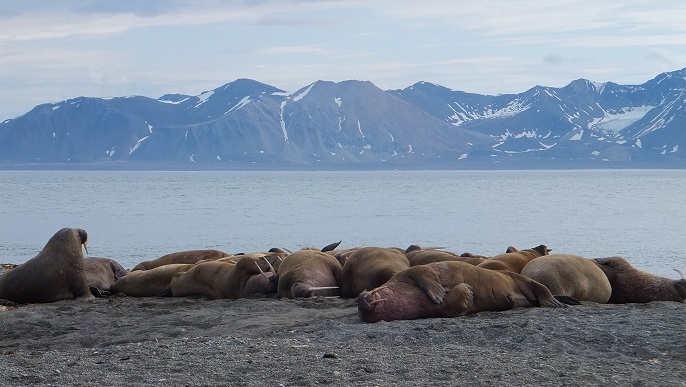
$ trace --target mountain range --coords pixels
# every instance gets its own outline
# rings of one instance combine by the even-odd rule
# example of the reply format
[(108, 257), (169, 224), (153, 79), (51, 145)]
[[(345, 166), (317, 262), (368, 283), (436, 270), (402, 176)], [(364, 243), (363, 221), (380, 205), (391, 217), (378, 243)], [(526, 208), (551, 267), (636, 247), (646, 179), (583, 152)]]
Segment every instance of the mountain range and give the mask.
[(291, 93), (251, 79), (239, 79), (199, 95), (167, 94), (156, 99), (140, 96), (108, 98), (80, 97), (59, 102), (42, 104), (23, 115), (0, 123), (0, 165), (10, 168), (20, 166), (76, 166), (84, 168), (294, 169), (413, 169), (607, 167), (686, 167), (686, 69), (664, 73), (640, 85), (622, 85), (610, 82), (600, 84), (583, 79), (576, 80), (561, 88), (537, 86), (518, 94), (483, 95), (454, 90), (427, 82), (419, 82), (402, 90), (382, 90), (369, 81), (315, 82)]

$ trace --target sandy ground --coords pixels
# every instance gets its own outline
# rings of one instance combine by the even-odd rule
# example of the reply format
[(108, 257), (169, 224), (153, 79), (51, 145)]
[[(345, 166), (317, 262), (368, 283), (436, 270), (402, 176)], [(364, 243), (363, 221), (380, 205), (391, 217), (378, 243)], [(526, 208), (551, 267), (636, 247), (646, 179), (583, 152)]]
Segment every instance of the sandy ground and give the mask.
[(686, 386), (686, 305), (674, 302), (622, 305), (604, 305), (589, 303), (564, 309), (522, 308), (504, 312), (484, 312), (461, 318), (365, 323), (358, 319), (356, 300), (318, 298), (302, 300), (275, 299), (270, 297), (235, 300), (208, 300), (201, 298), (141, 298), (114, 296), (87, 302), (71, 301), (19, 306), (4, 302), (8, 310), (0, 311), (0, 385), (234, 385), (243, 386), (378, 385), (543, 386)]

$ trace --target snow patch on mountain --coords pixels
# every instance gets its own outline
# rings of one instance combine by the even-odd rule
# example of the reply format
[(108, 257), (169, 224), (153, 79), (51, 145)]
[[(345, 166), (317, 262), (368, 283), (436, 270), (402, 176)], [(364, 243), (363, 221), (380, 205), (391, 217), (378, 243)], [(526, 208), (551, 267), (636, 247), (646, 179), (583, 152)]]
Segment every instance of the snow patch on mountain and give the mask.
[(654, 108), (654, 106), (643, 105), (645, 106), (629, 107), (623, 108), (621, 112), (615, 113), (609, 113), (605, 111), (605, 115), (600, 118), (596, 118), (590, 121), (588, 125), (589, 129), (607, 132), (619, 132), (644, 117), (647, 112)]
[(234, 110), (237, 110), (243, 107), (249, 103), (251, 102), (251, 100), (250, 96), (244, 96), (239, 102), (226, 112), (223, 114), (226, 114)]
[(286, 125), (284, 119), (284, 109), (287, 103), (287, 101), (282, 101), (281, 105), (280, 106), (280, 124), (282, 132), (284, 138), (284, 142), (288, 142), (288, 134), (286, 130)]
[(497, 110), (490, 109), (486, 110), (481, 114), (479, 118), (491, 119), (498, 118), (510, 117), (518, 114), (528, 110), (531, 106), (523, 101), (518, 100), (520, 99), (516, 99), (510, 102), (509, 102), (507, 106), (501, 109), (495, 109)]
[(207, 101), (214, 93), (214, 91), (206, 91), (208, 92), (204, 92), (198, 96), (199, 102), (195, 105), (195, 109), (199, 107)]
[(292, 100), (295, 102), (299, 101), (300, 100), (306, 96), (311, 90), (315, 84), (316, 83), (313, 83), (303, 91), (300, 93), (292, 96)]
[[(146, 140), (149, 136), (145, 136), (137, 141), (137, 143), (131, 148), (130, 149), (129, 154), (131, 154), (136, 151), (142, 142)], [(112, 153), (114, 149), (115, 148), (112, 148)], [(111, 155), (110, 156), (111, 158)]]

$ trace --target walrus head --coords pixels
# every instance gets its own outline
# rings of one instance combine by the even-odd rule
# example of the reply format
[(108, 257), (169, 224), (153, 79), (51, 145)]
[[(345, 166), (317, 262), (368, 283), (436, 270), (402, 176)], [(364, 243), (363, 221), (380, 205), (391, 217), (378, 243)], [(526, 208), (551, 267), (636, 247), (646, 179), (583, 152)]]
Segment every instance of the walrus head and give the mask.
[(682, 298), (682, 302), (686, 301), (686, 277), (683, 272), (678, 269), (674, 269), (681, 277), (681, 279), (676, 281), (674, 285), (676, 290)]
[(547, 255), (553, 250), (551, 249), (550, 249), (545, 245), (542, 244), (538, 246), (531, 249), (539, 253), (540, 253), (541, 256), (546, 255)]
[(88, 237), (87, 234), (85, 230), (79, 228), (78, 231), (79, 236), (82, 244), (86, 252), (87, 255), (88, 253), (87, 241)]
[(53, 235), (45, 245), (44, 250), (50, 248), (53, 246), (75, 246), (71, 244), (78, 241), (79, 246), (83, 245), (87, 255), (88, 253), (88, 249), (87, 244), (88, 236), (86, 231), (82, 229), (78, 228), (62, 228)]
[(405, 253), (408, 253), (413, 251), (422, 250), (422, 247), (418, 246), (420, 245), (412, 244), (405, 250)]

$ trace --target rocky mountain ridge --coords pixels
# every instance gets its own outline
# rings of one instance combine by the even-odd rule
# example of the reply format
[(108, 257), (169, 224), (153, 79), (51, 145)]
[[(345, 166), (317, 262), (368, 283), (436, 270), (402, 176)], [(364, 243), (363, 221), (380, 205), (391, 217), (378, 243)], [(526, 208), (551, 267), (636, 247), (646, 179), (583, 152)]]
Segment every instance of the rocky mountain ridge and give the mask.
[(686, 167), (686, 69), (659, 75), (641, 85), (598, 84), (581, 78), (561, 88), (536, 86), (522, 93), (491, 96), (457, 91), (426, 82), (419, 82), (405, 89), (384, 91), (367, 81), (315, 82), (292, 93), (249, 79), (240, 79), (199, 95), (168, 94), (156, 99), (141, 96), (109, 98), (80, 97), (60, 102), (40, 105), (20, 117), (0, 123), (0, 162), (4, 165), (59, 165), (147, 167), (240, 168), (276, 169), (283, 168), (437, 168), (543, 168), (548, 166), (587, 167)]

